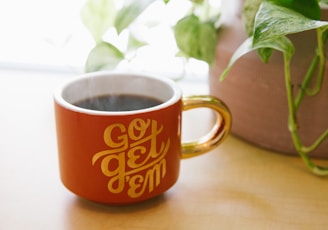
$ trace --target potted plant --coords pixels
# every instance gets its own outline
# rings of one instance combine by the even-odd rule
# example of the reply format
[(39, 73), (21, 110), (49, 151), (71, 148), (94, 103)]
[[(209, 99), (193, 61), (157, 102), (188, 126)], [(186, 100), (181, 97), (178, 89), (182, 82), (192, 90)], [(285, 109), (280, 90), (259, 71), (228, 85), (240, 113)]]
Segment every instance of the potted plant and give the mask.
[[(236, 131), (241, 137), (268, 148), (277, 150), (277, 145), (281, 144), (277, 151), (291, 152), (291, 147), (298, 153), (312, 172), (318, 175), (328, 175), (328, 169), (314, 164), (310, 157), (315, 152), (319, 157), (327, 153), (328, 125), (327, 115), (328, 110), (326, 98), (328, 94), (325, 89), (327, 85), (325, 70), (326, 61), (325, 54), (325, 46), (327, 38), (327, 22), (320, 20), (322, 11), (320, 7), (320, 2), (316, 0), (298, 1), (274, 0), (246, 0), (244, 4), (243, 19), (247, 21), (245, 40), (234, 53), (229, 61), (228, 67), (224, 65), (211, 72), (215, 77), (219, 74), (222, 81), (234, 68), (244, 71), (242, 73), (232, 72), (228, 82), (223, 81), (222, 85), (211, 80), (210, 86), (223, 100), (228, 97), (227, 104), (235, 110), (235, 124), (239, 122), (240, 129)], [(249, 55), (250, 51), (256, 51), (260, 59), (253, 54)], [(240, 66), (235, 62), (239, 59), (244, 62)], [(233, 95), (232, 91), (238, 91), (240, 97)], [(247, 89), (240, 85), (242, 82), (246, 84)], [(234, 89), (226, 89), (233, 84)], [(218, 46), (222, 45), (220, 38)]]
[[(311, 0), (249, 0), (241, 1), (242, 5), (243, 18), (246, 28), (246, 33), (244, 33), (243, 25), (237, 25), (237, 31), (243, 33), (242, 38), (246, 40), (239, 47), (241, 40), (235, 39), (234, 34), (224, 32), (236, 26), (234, 20), (230, 17), (230, 25), (222, 24), (221, 13), (225, 14), (218, 8), (212, 8), (210, 0), (191, 0), (189, 10), (176, 23), (173, 27), (174, 35), (179, 52), (188, 58), (193, 58), (204, 61), (210, 65), (210, 84), (211, 92), (216, 95), (216, 88), (224, 85), (237, 76), (231, 76), (222, 81), (228, 74), (235, 75), (234, 70), (240, 65), (236, 60), (241, 60), (252, 51), (257, 51), (261, 60), (265, 63), (273, 62), (276, 68), (275, 78), (282, 80), (284, 93), (280, 93), (286, 96), (285, 100), (280, 98), (282, 104), (286, 101), (287, 116), (283, 125), (289, 133), (290, 142), (312, 172), (318, 175), (328, 175), (328, 169), (314, 164), (310, 156), (319, 146), (327, 142), (328, 132), (326, 128), (309, 146), (304, 144), (299, 132), (300, 121), (297, 116), (303, 111), (301, 105), (307, 96), (318, 94), (323, 91), (325, 63), (325, 53), (324, 46), (326, 42), (328, 22), (320, 21), (321, 10), (320, 5), (325, 1)], [(82, 18), (86, 26), (91, 32), (96, 42), (95, 46), (90, 53), (86, 65), (86, 71), (96, 71), (109, 68), (114, 68), (133, 51), (146, 44), (129, 32), (129, 42), (124, 51), (102, 38), (109, 27), (113, 27), (118, 35), (127, 28), (150, 6), (154, 4), (155, 0), (130, 1), (118, 10), (114, 10), (113, 1), (107, 0), (88, 0), (81, 12)], [(315, 45), (313, 53), (314, 57), (307, 72), (302, 77), (299, 90), (292, 84), (291, 75), (295, 47), (292, 36), (311, 30), (317, 33), (317, 38), (310, 43)], [(225, 61), (221, 61), (220, 54), (225, 52), (220, 49), (226, 45), (222, 41), (224, 36), (229, 42), (235, 43), (233, 49), (238, 48), (234, 54), (234, 50), (229, 50), (231, 55)], [(237, 98), (244, 106), (257, 103), (250, 101), (243, 101), (244, 96)], [(225, 100), (225, 94), (218, 93), (219, 97), (226, 101), (231, 109), (230, 99)], [(234, 112), (234, 107), (232, 104), (232, 114), (236, 123), (238, 119), (238, 113)], [(256, 71), (258, 64), (252, 66), (247, 64), (245, 69), (252, 69)], [(266, 92), (277, 90), (269, 84)], [(165, 5), (175, 1), (164, 0)], [(259, 58), (252, 53), (252, 60)], [(238, 93), (239, 88), (231, 90)], [(303, 61), (295, 65), (304, 65)], [(248, 128), (248, 133), (254, 128)], [(270, 133), (272, 130), (263, 130)], [(239, 17), (238, 23), (242, 22)], [(281, 54), (274, 52), (278, 50)], [(237, 131), (232, 130), (240, 136)], [(253, 76), (243, 76), (249, 78)], [(240, 122), (250, 122), (246, 120)]]
[[(116, 68), (123, 63), (132, 61), (136, 56), (139, 50), (149, 45), (147, 40), (148, 32), (152, 30), (158, 33), (164, 33), (156, 28), (158, 28), (157, 24), (161, 23), (160, 17), (149, 19), (151, 20), (143, 20), (142, 15), (150, 11), (157, 11), (165, 10), (168, 14), (170, 21), (167, 26), (169, 29), (163, 32), (171, 34), (167, 36), (162, 34), (161, 39), (161, 47), (167, 47), (170, 38), (172, 38), (175, 46), (177, 41), (178, 48), (172, 51), (173, 55), (197, 59), (207, 63), (213, 63), (215, 58), (215, 49), (217, 41), (217, 30), (220, 26), (218, 23), (221, 13), (219, 5), (215, 5), (207, 0), (135, 0), (129, 1), (123, 0), (119, 1), (111, 0), (87, 0), (81, 11), (82, 22), (92, 35), (95, 45), (89, 54), (85, 66), (85, 71), (89, 72)], [(146, 31), (146, 35), (142, 33)]]

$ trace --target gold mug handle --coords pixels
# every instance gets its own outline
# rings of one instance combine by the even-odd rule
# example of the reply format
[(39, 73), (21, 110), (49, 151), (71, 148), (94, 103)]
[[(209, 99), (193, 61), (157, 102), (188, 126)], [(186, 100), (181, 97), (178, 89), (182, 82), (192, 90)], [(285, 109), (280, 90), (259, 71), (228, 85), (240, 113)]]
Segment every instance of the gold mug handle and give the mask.
[(216, 121), (213, 127), (209, 133), (202, 137), (194, 141), (186, 142), (182, 142), (182, 159), (193, 157), (207, 152), (213, 149), (223, 142), (226, 138), (230, 132), (232, 120), (230, 110), (222, 101), (215, 97), (211, 96), (203, 95), (205, 96), (191, 96), (183, 97), (182, 101), (183, 103), (183, 111), (198, 108), (208, 108), (216, 112)]

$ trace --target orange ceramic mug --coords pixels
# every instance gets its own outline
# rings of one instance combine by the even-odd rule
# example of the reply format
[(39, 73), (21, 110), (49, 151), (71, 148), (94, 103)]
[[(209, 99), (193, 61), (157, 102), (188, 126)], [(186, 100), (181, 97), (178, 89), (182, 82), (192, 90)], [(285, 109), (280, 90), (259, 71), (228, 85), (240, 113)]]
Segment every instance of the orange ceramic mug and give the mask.
[[(61, 180), (66, 187), (78, 196), (97, 202), (111, 204), (126, 204), (138, 202), (160, 195), (171, 187), (178, 180), (180, 160), (207, 152), (215, 147), (225, 139), (230, 131), (231, 123), (231, 116), (227, 107), (219, 99), (209, 96), (194, 96), (182, 98), (181, 89), (170, 79), (129, 73), (98, 72), (74, 78), (57, 89), (54, 94), (58, 149)], [(181, 111), (202, 107), (208, 107), (217, 113), (217, 121), (212, 130), (204, 137), (197, 141), (186, 143), (181, 143)], [(98, 111), (102, 108), (88, 107), (84, 108), (80, 107), (87, 99), (108, 96), (110, 100), (113, 95), (120, 96), (118, 103), (113, 105), (114, 109), (118, 110), (127, 103), (131, 103), (133, 107), (126, 111)], [(134, 105), (144, 104), (138, 101), (143, 98), (154, 99), (159, 103), (146, 108), (135, 108)], [(132, 97), (133, 102), (125, 101), (122, 95)]]

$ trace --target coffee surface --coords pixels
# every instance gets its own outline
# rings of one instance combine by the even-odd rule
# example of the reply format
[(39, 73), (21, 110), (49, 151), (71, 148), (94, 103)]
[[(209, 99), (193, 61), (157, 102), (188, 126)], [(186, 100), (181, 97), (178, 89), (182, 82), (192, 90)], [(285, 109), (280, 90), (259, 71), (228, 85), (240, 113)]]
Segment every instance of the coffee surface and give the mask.
[(115, 95), (105, 95), (94, 97), (79, 101), (75, 105), (79, 107), (92, 110), (105, 111), (127, 111), (138, 110), (152, 107), (160, 104), (164, 102), (154, 98), (146, 96), (137, 95), (121, 94)]

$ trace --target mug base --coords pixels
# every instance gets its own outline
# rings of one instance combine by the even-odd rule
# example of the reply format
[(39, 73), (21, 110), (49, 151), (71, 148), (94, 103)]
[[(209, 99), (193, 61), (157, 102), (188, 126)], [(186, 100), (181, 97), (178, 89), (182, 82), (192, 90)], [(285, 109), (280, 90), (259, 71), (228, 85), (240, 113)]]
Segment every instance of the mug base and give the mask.
[(124, 203), (120, 202), (105, 202), (97, 201), (89, 199), (76, 195), (76, 197), (78, 201), (81, 205), (85, 205), (91, 207), (91, 206), (96, 207), (96, 206), (100, 208), (103, 207), (136, 207), (141, 205), (141, 203), (143, 207), (149, 205), (153, 205), (161, 203), (165, 201), (166, 200), (166, 196), (165, 193), (163, 193), (158, 195), (144, 200), (140, 200), (133, 202), (128, 202)]

